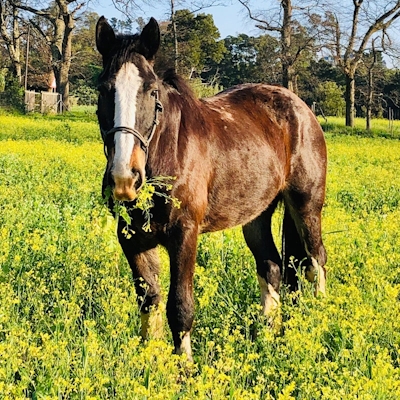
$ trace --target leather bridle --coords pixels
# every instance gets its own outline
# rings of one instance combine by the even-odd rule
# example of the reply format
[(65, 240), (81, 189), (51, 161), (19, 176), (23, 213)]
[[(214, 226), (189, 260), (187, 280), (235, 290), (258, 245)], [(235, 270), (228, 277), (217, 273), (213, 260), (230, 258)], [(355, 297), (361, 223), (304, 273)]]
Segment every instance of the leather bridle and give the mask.
[(152, 127), (149, 135), (146, 139), (137, 129), (125, 126), (117, 126), (103, 133), (102, 130), (102, 134), (104, 145), (104, 154), (108, 159), (107, 146), (106, 141), (109, 136), (117, 132), (124, 134), (130, 134), (134, 136), (140, 143), (141, 148), (145, 153), (146, 159), (146, 163), (148, 156), (148, 148), (153, 137), (156, 129), (159, 123), (158, 114), (163, 111), (163, 106), (159, 98), (159, 94), (158, 90), (154, 90), (155, 104), (155, 113)]

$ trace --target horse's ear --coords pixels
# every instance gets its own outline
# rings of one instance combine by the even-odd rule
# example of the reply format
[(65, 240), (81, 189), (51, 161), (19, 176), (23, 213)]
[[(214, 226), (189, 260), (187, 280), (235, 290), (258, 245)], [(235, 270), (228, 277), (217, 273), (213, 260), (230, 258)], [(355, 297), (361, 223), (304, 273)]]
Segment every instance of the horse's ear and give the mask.
[(160, 43), (160, 31), (159, 26), (156, 20), (152, 16), (147, 25), (143, 29), (140, 35), (140, 52), (144, 55), (147, 60), (153, 60), (155, 55), (159, 49)]
[(115, 43), (116, 38), (114, 32), (112, 28), (108, 23), (105, 17), (103, 16), (99, 18), (96, 27), (96, 46), (98, 50), (103, 57), (108, 55)]

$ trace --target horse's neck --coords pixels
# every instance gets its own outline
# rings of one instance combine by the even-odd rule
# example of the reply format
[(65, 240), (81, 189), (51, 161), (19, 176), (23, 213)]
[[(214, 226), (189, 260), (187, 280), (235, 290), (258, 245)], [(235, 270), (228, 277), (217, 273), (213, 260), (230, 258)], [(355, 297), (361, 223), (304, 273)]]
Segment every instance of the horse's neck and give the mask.
[(161, 101), (163, 105), (163, 112), (160, 117), (160, 123), (155, 134), (150, 151), (149, 164), (153, 174), (171, 174), (171, 171), (177, 171), (182, 161), (184, 150), (188, 140), (188, 136), (197, 129), (199, 125), (203, 125), (199, 119), (203, 118), (202, 103), (190, 98), (186, 99), (177, 92), (166, 92), (161, 94)]
[(149, 149), (149, 156), (148, 165), (153, 175), (163, 175), (170, 174), (169, 169), (177, 167), (173, 165), (178, 163), (178, 143), (181, 118), (181, 109), (176, 101), (170, 99), (171, 94), (165, 93), (160, 99), (163, 106), (163, 111), (159, 118), (159, 123)]

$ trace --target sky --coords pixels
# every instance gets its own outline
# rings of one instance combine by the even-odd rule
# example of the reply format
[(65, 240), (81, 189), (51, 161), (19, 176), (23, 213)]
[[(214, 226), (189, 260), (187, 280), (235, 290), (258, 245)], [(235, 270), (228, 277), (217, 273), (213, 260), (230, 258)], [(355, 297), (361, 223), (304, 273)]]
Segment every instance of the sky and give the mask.
[[(212, 14), (214, 19), (215, 24), (219, 30), (222, 39), (230, 35), (236, 36), (240, 33), (245, 33), (249, 35), (259, 35), (260, 31), (254, 27), (254, 23), (250, 21), (246, 17), (246, 11), (243, 6), (236, 1), (231, 1), (230, 5), (226, 6), (218, 6), (207, 8), (201, 11), (207, 14)], [(95, 0), (90, 3), (90, 9), (100, 15), (104, 15), (108, 19), (115, 17), (119, 19), (124, 19), (123, 15), (118, 11), (114, 7), (111, 0)], [(158, 20), (164, 20), (168, 19), (168, 7), (167, 2), (152, 1), (159, 4), (153, 7), (149, 6), (143, 8), (143, 13), (138, 14), (137, 17), (142, 16), (146, 21), (152, 16)], [(229, 4), (229, 0), (225, 3)]]

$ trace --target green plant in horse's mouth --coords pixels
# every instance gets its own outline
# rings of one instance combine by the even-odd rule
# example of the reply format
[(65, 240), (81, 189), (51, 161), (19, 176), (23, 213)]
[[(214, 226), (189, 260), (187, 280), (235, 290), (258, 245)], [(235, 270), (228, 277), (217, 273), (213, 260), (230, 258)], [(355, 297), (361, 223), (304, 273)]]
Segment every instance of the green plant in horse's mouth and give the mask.
[[(117, 222), (121, 217), (127, 224), (122, 232), (126, 235), (128, 239), (135, 233), (129, 226), (131, 223), (131, 218), (128, 211), (136, 209), (141, 210), (145, 221), (141, 228), (146, 232), (151, 232), (151, 210), (154, 206), (154, 196), (158, 196), (165, 199), (165, 203), (171, 203), (173, 207), (180, 208), (181, 202), (175, 197), (168, 194), (172, 189), (173, 186), (171, 182), (176, 179), (176, 177), (168, 176), (155, 176), (147, 179), (138, 193), (137, 197), (133, 203), (128, 205), (127, 203), (120, 201), (114, 201), (113, 213), (114, 211)], [(108, 186), (105, 191), (105, 203), (107, 203), (112, 193), (112, 189)]]

